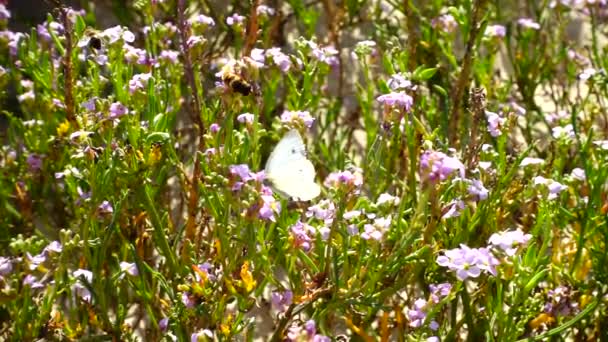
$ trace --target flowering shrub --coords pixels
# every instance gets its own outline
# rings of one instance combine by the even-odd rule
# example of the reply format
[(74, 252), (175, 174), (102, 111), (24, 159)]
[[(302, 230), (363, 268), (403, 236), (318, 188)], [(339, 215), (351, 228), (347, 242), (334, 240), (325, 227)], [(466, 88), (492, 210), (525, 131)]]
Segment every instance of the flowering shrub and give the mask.
[[(381, 340), (489, 340), (552, 339), (595, 340), (604, 336), (608, 275), (608, 210), (607, 59), (601, 42), (606, 38), (607, 1), (527, 1), (524, 7), (499, 8), (491, 1), (406, 1), (234, 2), (212, 9), (207, 2), (144, 0), (114, 3), (121, 25), (101, 28), (94, 19), (95, 1), (82, 1), (84, 9), (58, 7), (32, 29), (17, 33), (7, 26), (20, 18), (0, 0), (0, 15), (0, 339), (17, 341), (86, 339), (203, 341), (253, 339), (280, 341)], [(316, 170), (314, 200), (300, 201), (289, 192), (310, 185), (311, 164)], [(280, 140), (282, 149), (270, 178), (264, 164)], [(583, 23), (589, 29), (573, 39), (566, 28)]]

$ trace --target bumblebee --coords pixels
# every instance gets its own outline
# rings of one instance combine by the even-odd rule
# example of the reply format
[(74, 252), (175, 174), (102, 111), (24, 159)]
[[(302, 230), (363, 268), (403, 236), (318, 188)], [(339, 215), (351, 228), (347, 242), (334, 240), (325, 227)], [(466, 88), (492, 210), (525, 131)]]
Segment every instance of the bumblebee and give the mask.
[(87, 45), (88, 49), (101, 50), (103, 46), (103, 43), (101, 39), (100, 32), (96, 30), (89, 28), (87, 28), (84, 33), (87, 37), (89, 39)]
[(225, 85), (233, 91), (238, 93), (244, 96), (248, 96), (253, 92), (253, 88), (251, 84), (243, 77), (239, 67), (235, 65), (228, 64), (221, 70), (221, 78)]
[(222, 80), (226, 86), (230, 88), (233, 91), (239, 93), (244, 96), (248, 96), (252, 91), (252, 87), (250, 83), (245, 80), (239, 75), (235, 73), (231, 72), (227, 72), (222, 75)]

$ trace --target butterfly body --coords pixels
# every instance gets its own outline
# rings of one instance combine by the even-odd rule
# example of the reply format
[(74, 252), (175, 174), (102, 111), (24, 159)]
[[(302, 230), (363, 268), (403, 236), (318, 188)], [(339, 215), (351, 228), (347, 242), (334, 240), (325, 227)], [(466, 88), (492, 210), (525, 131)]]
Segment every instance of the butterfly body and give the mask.
[(266, 177), (275, 191), (286, 197), (290, 197), (296, 200), (303, 201), (312, 200), (320, 194), (320, 186), (314, 182), (315, 172), (313, 164), (306, 157), (306, 149), (303, 141), (297, 130), (291, 130), (283, 137), (272, 152), (266, 163), (265, 169)]

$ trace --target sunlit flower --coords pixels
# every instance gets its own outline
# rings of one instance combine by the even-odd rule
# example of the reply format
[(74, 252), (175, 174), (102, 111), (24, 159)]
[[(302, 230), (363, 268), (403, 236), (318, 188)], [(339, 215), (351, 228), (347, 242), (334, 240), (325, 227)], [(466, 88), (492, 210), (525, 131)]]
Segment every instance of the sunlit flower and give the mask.
[(477, 201), (483, 200), (487, 199), (489, 193), (488, 189), (485, 188), (483, 184), (480, 180), (469, 180), (468, 182), (469, 184), (467, 191), (468, 190), (469, 194), (475, 197)]
[(306, 218), (314, 218), (323, 221), (327, 225), (331, 225), (334, 219), (336, 211), (336, 208), (334, 203), (327, 199), (325, 199), (308, 208), (306, 214)]
[(0, 4), (0, 20), (7, 20), (11, 17), (11, 13), (8, 10), (4, 4)]
[(329, 188), (333, 188), (336, 189), (340, 188), (344, 188), (349, 191), (353, 190), (357, 191), (363, 184), (363, 178), (362, 173), (360, 169), (356, 169), (353, 171), (347, 170), (343, 171), (333, 172), (328, 175), (324, 182), (324, 185)]
[(117, 119), (127, 114), (128, 110), (126, 106), (125, 106), (119, 102), (115, 102), (110, 105), (109, 112), (110, 112), (109, 117), (111, 119)]
[(398, 92), (393, 92), (379, 96), (376, 100), (386, 106), (399, 108), (404, 110), (409, 113), (413, 105), (413, 98), (409, 95), (403, 91)]
[(517, 23), (522, 27), (531, 29), (538, 30), (541, 28), (540, 24), (529, 18), (521, 18), (517, 20)]
[(556, 139), (573, 139), (575, 138), (575, 134), (574, 129), (572, 124), (566, 124), (568, 125), (553, 127), (552, 130), (552, 136)]
[(364, 230), (361, 234), (361, 238), (368, 240), (372, 239), (377, 241), (381, 241), (384, 235), (390, 226), (392, 221), (391, 217), (390, 215), (386, 217), (376, 218), (372, 224), (364, 224)]
[(520, 166), (523, 167), (530, 165), (539, 165), (544, 163), (544, 160), (539, 158), (527, 157), (526, 157), (521, 161)]
[(293, 239), (295, 247), (300, 248), (307, 253), (310, 249), (312, 244), (312, 240), (311, 235), (315, 235), (315, 229), (311, 226), (307, 224), (300, 221), (298, 221), (290, 227), (290, 233)]
[(226, 19), (226, 24), (229, 26), (237, 25), (243, 23), (246, 18), (245, 17), (238, 14), (239, 13), (234, 13)]
[(422, 155), (420, 158), (420, 172), (424, 179), (432, 182), (441, 181), (446, 179), (456, 171), (461, 178), (464, 178), (465, 168), (463, 164), (456, 158), (448, 156), (442, 152), (427, 150)]
[(122, 271), (124, 276), (125, 273), (131, 276), (138, 276), (139, 272), (136, 264), (134, 263), (124, 262), (124, 261), (119, 264), (121, 270)]
[(275, 10), (272, 8), (268, 6), (264, 5), (259, 5), (256, 9), (257, 14), (259, 15), (272, 16), (275, 14)]
[(92, 299), (92, 294), (88, 288), (93, 280), (93, 272), (83, 269), (78, 269), (72, 273), (72, 277), (76, 278), (76, 282), (72, 286), (72, 292), (86, 302), (90, 303)]
[(375, 204), (379, 206), (385, 204), (397, 205), (400, 203), (400, 199), (387, 193), (383, 193), (381, 194), (380, 194)]
[(520, 246), (525, 246), (532, 237), (532, 235), (528, 234), (524, 234), (522, 230), (518, 229), (513, 231), (506, 231), (499, 233), (495, 233), (490, 237), (489, 242), (493, 247), (501, 250), (508, 256), (514, 256)]
[(30, 153), (32, 154), (29, 154), (26, 160), (27, 163), (30, 171), (32, 172), (36, 172), (41, 170), (42, 168), (43, 156), (40, 155), (35, 153)]
[(485, 36), (492, 38), (502, 38), (506, 36), (506, 28), (502, 25), (488, 25), (486, 28), (485, 32)]
[(584, 170), (580, 168), (574, 168), (571, 173), (571, 177), (576, 180), (583, 181), (587, 180), (586, 179), (586, 174)]
[(237, 121), (241, 123), (252, 124), (255, 118), (254, 114), (250, 113), (244, 113), (237, 116)]
[(25, 276), (23, 280), (23, 285), (31, 286), (29, 287), (32, 289), (38, 289), (43, 288), (46, 286), (41, 282), (39, 282), (37, 278), (33, 275), (29, 274)]
[(496, 266), (500, 263), (490, 252), (488, 248), (469, 248), (468, 246), (461, 244), (462, 247), (444, 251), (444, 255), (439, 256), (436, 261), (438, 265), (449, 268), (451, 270), (456, 272), (456, 275), (459, 280), (463, 281), (470, 277), (475, 278), (479, 277), (484, 270), (492, 275), (496, 275)]
[(215, 26), (215, 21), (211, 17), (201, 14), (199, 14), (189, 20), (190, 24), (194, 25), (195, 24), (210, 26), (212, 27)]
[(491, 136), (493, 137), (497, 137), (502, 133), (501, 131), (506, 121), (507, 120), (496, 113), (488, 111), (486, 111), (486, 115), (488, 123), (488, 127), (487, 129)]
[(170, 63), (174, 64), (178, 62), (179, 54), (179, 52), (174, 50), (162, 50), (159, 56), (159, 60), (163, 60), (169, 63)]
[(104, 201), (99, 205), (98, 210), (100, 214), (112, 214), (113, 212), (113, 208), (110, 202), (106, 201)]
[(280, 213), (281, 209), (281, 203), (275, 199), (275, 197), (271, 195), (261, 195), (262, 202), (262, 206), (259, 210), (258, 217), (265, 220), (269, 220), (273, 222), (277, 221), (274, 215)]
[(292, 304), (293, 296), (293, 291), (288, 290), (281, 292), (276, 291), (271, 293), (271, 303), (273, 308), (280, 312), (284, 312)]
[(433, 284), (429, 285), (429, 287), (431, 294), (431, 300), (435, 303), (439, 303), (441, 299), (449, 295), (450, 292), (452, 288), (452, 284), (448, 283), (443, 283), (439, 284)]
[(0, 256), (0, 279), (4, 276), (5, 276), (12, 272), (13, 267), (12, 262), (12, 260), (6, 257)]
[(298, 127), (299, 125), (303, 125), (308, 128), (312, 126), (315, 120), (308, 111), (284, 111), (281, 115), (281, 122), (289, 124), (293, 127)]
[(435, 18), (431, 21), (431, 25), (435, 28), (442, 31), (447, 33), (451, 33), (455, 31), (455, 30), (458, 26), (458, 24), (455, 19), (451, 14), (445, 14)]
[(465, 204), (464, 201), (460, 200), (455, 200), (447, 204), (447, 206), (448, 210), (443, 214), (442, 219), (444, 219), (456, 217), (460, 216), (461, 211), (465, 208)]

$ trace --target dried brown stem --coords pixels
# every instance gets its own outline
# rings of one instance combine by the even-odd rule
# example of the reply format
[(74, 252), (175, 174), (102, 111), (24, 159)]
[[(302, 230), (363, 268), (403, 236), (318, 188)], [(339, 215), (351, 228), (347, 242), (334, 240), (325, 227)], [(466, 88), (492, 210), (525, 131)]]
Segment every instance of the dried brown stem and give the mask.
[[(204, 140), (205, 128), (200, 114), (201, 106), (197, 88), (194, 76), (194, 72), (187, 42), (190, 31), (185, 18), (185, 0), (178, 0), (177, 9), (178, 22), (177, 23), (180, 35), (181, 45), (181, 51), (183, 58), (186, 79), (192, 92), (190, 104), (190, 111), (191, 119), (198, 132), (198, 151), (204, 150)], [(200, 240), (196, 234), (196, 219), (198, 210), (199, 188), (199, 181), (201, 177), (200, 157), (200, 153), (195, 153), (194, 160), (194, 168), (189, 188), (189, 192), (187, 210), (187, 219), (185, 233), (186, 240), (190, 241), (194, 241), (196, 246)], [(185, 257), (185, 248), (182, 251), (182, 257)], [(202, 216), (206, 216), (203, 211)]]
[(249, 18), (248, 23), (247, 34), (245, 44), (242, 55), (244, 56), (248, 56), (255, 45), (257, 38), (258, 28), (258, 24), (257, 9), (259, 5), (260, 0), (253, 0)]
[(452, 107), (450, 119), (450, 125), (449, 130), (450, 134), (449, 138), (451, 144), (453, 144), (457, 141), (462, 105), (462, 100), (465, 89), (470, 85), (470, 76), (475, 44), (481, 28), (480, 24), (484, 11), (484, 9), (488, 1), (486, 0), (476, 0), (473, 6), (471, 20), (469, 25), (470, 29), (465, 49), (465, 54), (462, 63), (462, 68), (459, 77), (452, 93)]

